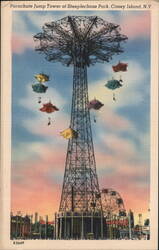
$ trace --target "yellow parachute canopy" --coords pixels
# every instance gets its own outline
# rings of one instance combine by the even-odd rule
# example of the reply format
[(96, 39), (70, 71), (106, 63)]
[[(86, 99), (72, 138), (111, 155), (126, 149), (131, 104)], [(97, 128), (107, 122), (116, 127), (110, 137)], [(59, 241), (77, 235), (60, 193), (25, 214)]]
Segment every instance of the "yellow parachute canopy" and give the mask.
[(75, 138), (79, 137), (78, 136), (78, 133), (74, 130), (70, 128), (67, 129), (59, 133), (66, 139)]
[(45, 74), (38, 74), (36, 75), (35, 76), (35, 77), (38, 81), (42, 83), (43, 82), (49, 81), (49, 76)]

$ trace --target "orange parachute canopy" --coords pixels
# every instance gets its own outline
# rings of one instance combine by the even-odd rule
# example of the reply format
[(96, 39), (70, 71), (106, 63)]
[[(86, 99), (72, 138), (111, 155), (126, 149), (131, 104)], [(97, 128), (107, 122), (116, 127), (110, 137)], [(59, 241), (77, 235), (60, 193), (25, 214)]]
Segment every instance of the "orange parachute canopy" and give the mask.
[(59, 111), (59, 109), (54, 105), (50, 102), (49, 103), (43, 104), (43, 107), (39, 109), (39, 110), (43, 112), (50, 113), (57, 111)]
[(117, 65), (113, 66), (112, 67), (114, 72), (116, 72), (123, 71), (123, 72), (127, 71), (127, 68), (128, 64), (119, 62)]

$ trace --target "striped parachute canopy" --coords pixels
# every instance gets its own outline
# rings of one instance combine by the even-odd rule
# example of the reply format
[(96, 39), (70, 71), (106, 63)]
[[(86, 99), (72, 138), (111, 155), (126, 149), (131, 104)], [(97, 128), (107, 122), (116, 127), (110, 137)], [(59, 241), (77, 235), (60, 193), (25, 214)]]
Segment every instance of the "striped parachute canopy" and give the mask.
[(77, 138), (78, 137), (78, 133), (74, 130), (71, 128), (69, 128), (59, 133), (66, 139)]
[(32, 88), (34, 92), (39, 93), (45, 93), (48, 87), (40, 83), (39, 83), (32, 85)]
[(49, 81), (49, 76), (45, 74), (38, 74), (34, 76), (40, 83), (44, 82)]
[(95, 99), (91, 101), (90, 101), (88, 105), (88, 109), (91, 109), (98, 110), (103, 106), (105, 105), (103, 104), (99, 101)]
[(51, 113), (59, 110), (57, 107), (50, 102), (42, 105), (44, 106), (38, 110), (42, 111), (41, 112)]
[(106, 87), (112, 90), (122, 87), (121, 81), (123, 80), (119, 80), (111, 79), (113, 80), (108, 80), (106, 84), (105, 85)]
[(113, 66), (112, 67), (114, 72), (116, 72), (123, 71), (123, 72), (127, 71), (127, 68), (128, 64), (119, 62), (117, 65)]

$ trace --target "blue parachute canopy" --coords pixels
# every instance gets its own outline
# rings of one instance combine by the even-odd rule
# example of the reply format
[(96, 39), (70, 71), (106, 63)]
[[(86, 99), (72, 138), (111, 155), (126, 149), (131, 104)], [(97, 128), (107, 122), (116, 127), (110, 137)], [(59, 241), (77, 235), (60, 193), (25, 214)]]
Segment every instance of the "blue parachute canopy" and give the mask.
[(117, 88), (122, 87), (121, 81), (123, 80), (119, 80), (111, 79), (113, 80), (108, 80), (106, 84), (105, 85), (106, 87), (113, 90)]
[(48, 87), (40, 83), (39, 83), (32, 85), (32, 88), (34, 92), (39, 93), (45, 93)]

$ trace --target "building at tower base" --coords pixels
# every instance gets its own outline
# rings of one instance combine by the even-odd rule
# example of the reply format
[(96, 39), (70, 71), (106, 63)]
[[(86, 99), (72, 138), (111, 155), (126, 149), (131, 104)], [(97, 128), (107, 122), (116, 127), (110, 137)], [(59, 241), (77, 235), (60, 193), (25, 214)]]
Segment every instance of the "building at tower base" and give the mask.
[(102, 213), (100, 212), (63, 212), (59, 213), (55, 213), (55, 239), (66, 239), (64, 240), (71, 239), (77, 240), (80, 239), (106, 239), (107, 237), (107, 229), (106, 225), (105, 220)]

